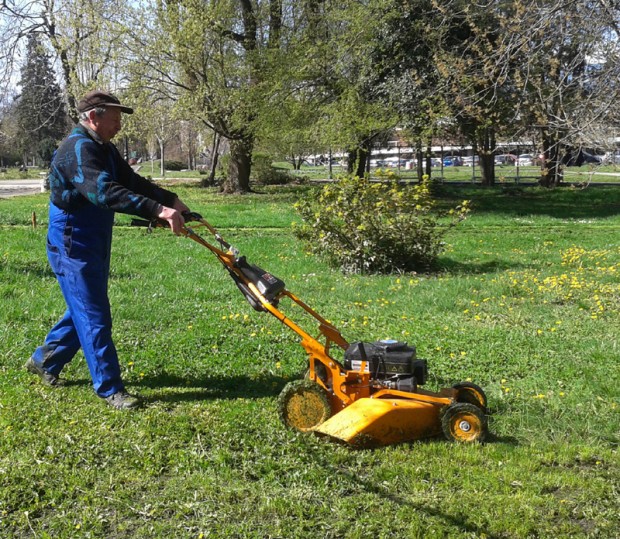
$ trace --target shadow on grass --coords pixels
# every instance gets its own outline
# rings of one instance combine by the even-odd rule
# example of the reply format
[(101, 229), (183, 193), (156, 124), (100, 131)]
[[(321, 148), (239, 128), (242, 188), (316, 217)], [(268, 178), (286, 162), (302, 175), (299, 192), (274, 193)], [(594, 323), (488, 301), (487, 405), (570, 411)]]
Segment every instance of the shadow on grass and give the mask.
[(28, 262), (25, 261), (11, 260), (9, 264), (0, 268), (0, 270), (5, 270), (13, 275), (18, 274), (26, 275), (34, 277), (38, 279), (50, 277), (55, 277), (55, 276), (48, 263), (46, 258), (42, 258), (41, 260)]
[[(430, 518), (439, 520), (447, 526), (457, 528), (459, 533), (473, 534), (477, 537), (485, 537), (491, 539), (500, 539), (505, 534), (494, 534), (487, 528), (474, 522), (456, 508), (453, 513), (443, 509), (436, 502), (433, 497), (427, 503), (423, 496), (419, 501), (412, 498), (415, 494), (408, 497), (398, 493), (386, 486), (384, 482), (375, 482), (364, 478), (364, 475), (340, 466), (335, 466), (323, 458), (319, 465), (325, 470), (329, 470), (332, 477), (342, 477), (338, 484), (351, 484), (353, 489), (359, 488), (370, 495), (378, 497), (398, 506), (419, 514), (424, 514)], [(411, 445), (423, 443), (425, 444), (446, 443), (445, 439), (439, 437), (410, 443)], [(427, 483), (434, 481), (431, 472), (421, 469), (419, 480)]]
[(489, 273), (494, 273), (500, 271), (523, 269), (525, 265), (518, 263), (511, 263), (500, 260), (493, 260), (482, 263), (463, 263), (453, 259), (440, 257), (438, 261), (439, 272), (446, 272), (451, 274), (470, 275), (475, 275)]
[(282, 377), (267, 374), (255, 377), (241, 376), (224, 376), (182, 377), (167, 373), (162, 373), (152, 377), (146, 377), (129, 385), (133, 387), (161, 390), (154, 394), (144, 397), (144, 402), (182, 402), (219, 399), (256, 398), (272, 397), (278, 395), (289, 380)]
[(508, 187), (496, 186), (495, 188), (443, 186), (439, 194), (440, 200), (451, 202), (465, 198), (471, 200), (475, 213), (498, 213), (517, 216), (532, 215), (543, 215), (554, 218), (571, 219), (605, 218), (620, 215), (620, 187), (601, 187), (594, 189), (576, 189), (566, 186), (554, 189), (547, 189), (539, 187)]

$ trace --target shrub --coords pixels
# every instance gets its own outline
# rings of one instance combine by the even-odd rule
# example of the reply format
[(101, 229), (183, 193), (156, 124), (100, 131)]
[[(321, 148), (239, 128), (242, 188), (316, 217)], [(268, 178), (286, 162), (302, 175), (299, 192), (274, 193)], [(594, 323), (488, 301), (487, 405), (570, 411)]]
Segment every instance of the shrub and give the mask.
[(179, 161), (171, 160), (169, 161), (165, 161), (164, 166), (165, 170), (174, 171), (178, 171), (182, 170), (186, 168), (185, 164)]
[(284, 169), (279, 169), (272, 166), (273, 159), (270, 155), (265, 153), (255, 152), (252, 157), (252, 175), (259, 184), (268, 185), (282, 185), (287, 184), (296, 179)]
[(444, 248), (443, 237), (448, 229), (466, 217), (469, 210), (467, 201), (443, 214), (435, 210), (435, 203), (431, 195), (428, 180), (412, 186), (399, 185), (394, 175), (389, 173), (382, 182), (370, 182), (368, 178), (344, 178), (323, 188), (317, 197), (305, 199), (295, 205), (302, 219), (302, 224), (295, 226), (295, 235), (308, 242), (312, 252), (326, 256), (330, 262), (348, 272), (428, 271), (435, 267), (438, 256)]

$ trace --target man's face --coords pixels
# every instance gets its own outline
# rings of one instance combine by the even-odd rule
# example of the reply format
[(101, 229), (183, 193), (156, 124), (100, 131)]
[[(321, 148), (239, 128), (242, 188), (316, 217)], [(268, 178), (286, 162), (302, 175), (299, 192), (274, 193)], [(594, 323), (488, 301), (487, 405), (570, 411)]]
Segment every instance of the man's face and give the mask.
[(97, 116), (94, 112), (90, 117), (92, 128), (104, 142), (108, 142), (121, 130), (121, 110), (116, 107), (108, 107), (102, 116)]

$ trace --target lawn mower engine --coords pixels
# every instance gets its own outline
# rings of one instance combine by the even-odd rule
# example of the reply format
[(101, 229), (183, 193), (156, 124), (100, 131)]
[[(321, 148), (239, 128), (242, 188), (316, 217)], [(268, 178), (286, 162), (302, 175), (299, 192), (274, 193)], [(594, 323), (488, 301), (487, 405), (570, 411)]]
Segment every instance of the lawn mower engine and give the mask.
[(371, 343), (357, 342), (351, 344), (345, 352), (344, 365), (346, 369), (360, 371), (362, 362), (366, 361), (366, 372), (370, 372), (372, 379), (378, 381), (387, 388), (410, 392), (416, 391), (417, 386), (425, 384), (427, 377), (427, 364), (425, 359), (416, 359), (416, 346), (410, 346), (406, 343), (393, 340), (382, 340)]

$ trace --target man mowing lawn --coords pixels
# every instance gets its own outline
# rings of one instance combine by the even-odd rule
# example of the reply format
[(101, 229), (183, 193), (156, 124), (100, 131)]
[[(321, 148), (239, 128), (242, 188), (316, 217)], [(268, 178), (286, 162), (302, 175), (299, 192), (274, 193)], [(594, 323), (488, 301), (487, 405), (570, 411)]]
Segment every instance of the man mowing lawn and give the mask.
[(53, 158), (49, 178), (50, 188), (49, 225), (47, 240), (47, 254), (50, 265), (56, 276), (68, 309), (60, 320), (50, 331), (41, 347), (37, 348), (24, 366), (49, 386), (62, 386), (61, 371), (82, 347), (93, 382), (95, 392), (110, 405), (119, 409), (135, 408), (139, 403), (139, 399), (127, 393), (122, 380), (117, 352), (112, 339), (112, 320), (107, 290), (109, 273), (113, 221), (115, 212), (127, 213), (149, 219), (159, 218), (168, 222), (172, 231), (177, 235), (184, 223), (182, 213), (190, 210), (174, 193), (157, 186), (135, 173), (110, 141), (121, 130), (121, 113), (133, 114), (133, 109), (124, 105), (112, 94), (101, 91), (91, 91), (80, 100), (77, 107), (80, 123), (60, 145)]

